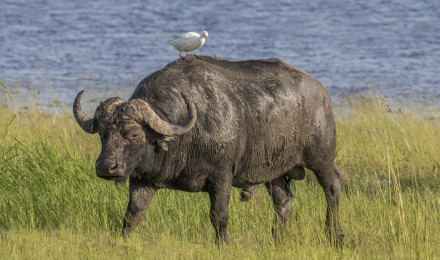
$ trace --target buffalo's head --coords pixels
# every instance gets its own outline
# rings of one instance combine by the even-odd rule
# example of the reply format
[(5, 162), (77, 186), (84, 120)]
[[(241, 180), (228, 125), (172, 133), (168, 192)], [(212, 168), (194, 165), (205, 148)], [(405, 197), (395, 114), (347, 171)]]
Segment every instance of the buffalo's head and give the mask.
[(78, 123), (85, 132), (93, 134), (98, 132), (101, 138), (102, 149), (95, 166), (97, 176), (109, 180), (113, 180), (117, 183), (124, 183), (141, 160), (147, 159), (148, 154), (157, 149), (168, 150), (167, 141), (171, 141), (177, 136), (181, 135), (187, 132), (194, 126), (197, 116), (193, 104), (182, 94), (187, 104), (188, 116), (184, 122), (174, 124), (161, 119), (148, 104), (148, 103), (140, 99), (135, 99), (125, 102), (121, 99), (116, 97), (110, 98), (100, 104), (96, 109), (93, 118), (88, 117), (81, 109), (80, 101), (84, 91), (78, 93), (73, 105), (73, 113)]

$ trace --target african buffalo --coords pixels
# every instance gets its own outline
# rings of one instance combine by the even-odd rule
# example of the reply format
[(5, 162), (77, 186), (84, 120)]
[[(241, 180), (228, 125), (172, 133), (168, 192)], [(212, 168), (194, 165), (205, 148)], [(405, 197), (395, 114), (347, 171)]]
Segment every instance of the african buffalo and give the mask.
[(73, 105), (73, 112), (79, 125), (88, 133), (100, 133), (102, 150), (96, 162), (96, 173), (98, 177), (122, 183), (129, 179), (129, 202), (122, 232), (125, 238), (138, 225), (157, 189), (166, 188), (194, 192), (204, 191), (209, 193), (211, 205), (209, 215), (216, 232), (217, 241), (227, 241), (228, 206), (232, 187), (242, 188), (245, 194), (253, 186), (264, 183), (272, 198), (276, 212), (275, 219), (279, 226), (274, 225), (273, 236), (283, 231), (291, 209), (292, 195), (289, 186), (291, 179), (304, 179), (304, 167), (313, 171), (326, 196), (327, 204), (327, 214), (326, 223), (329, 233), (339, 241), (344, 238), (338, 220), (338, 208), (342, 175), (334, 162), (336, 139), (335, 123), (329, 94), (321, 83), (305, 72), (278, 59), (238, 61), (234, 62), (208, 56), (192, 55), (172, 62), (141, 81), (127, 102), (117, 97), (108, 98), (98, 106), (93, 117), (89, 117), (81, 110), (80, 101), (83, 91), (78, 94)]

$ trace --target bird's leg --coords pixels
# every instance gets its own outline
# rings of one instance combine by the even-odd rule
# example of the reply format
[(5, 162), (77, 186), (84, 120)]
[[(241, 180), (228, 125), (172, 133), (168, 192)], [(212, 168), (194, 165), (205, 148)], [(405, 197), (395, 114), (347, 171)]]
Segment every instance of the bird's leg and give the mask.
[(183, 57), (181, 53), (183, 52), (180, 52), (179, 55), (181, 57)]

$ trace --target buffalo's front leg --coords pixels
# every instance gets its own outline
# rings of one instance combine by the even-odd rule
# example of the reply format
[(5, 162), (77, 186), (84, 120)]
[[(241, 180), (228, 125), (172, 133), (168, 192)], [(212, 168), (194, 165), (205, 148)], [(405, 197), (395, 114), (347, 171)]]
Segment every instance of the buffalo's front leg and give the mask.
[(216, 232), (216, 242), (218, 243), (223, 242), (227, 243), (228, 241), (227, 229), (228, 215), (228, 207), (230, 196), (231, 186), (225, 185), (226, 186), (220, 185), (212, 186), (208, 189), (211, 204), (210, 211), (210, 218)]
[(128, 238), (130, 232), (136, 228), (144, 214), (150, 203), (157, 189), (146, 185), (138, 181), (130, 180), (129, 195), (129, 202), (127, 210), (125, 215), (123, 228), (122, 233), (124, 240)]

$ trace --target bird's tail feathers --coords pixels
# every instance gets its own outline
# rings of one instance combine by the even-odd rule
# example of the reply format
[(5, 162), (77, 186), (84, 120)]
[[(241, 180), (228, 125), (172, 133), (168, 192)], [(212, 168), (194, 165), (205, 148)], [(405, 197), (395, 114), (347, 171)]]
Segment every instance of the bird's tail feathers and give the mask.
[(172, 45), (174, 40), (175, 40), (179, 37), (177, 36), (174, 37), (168, 41), (168, 44)]

